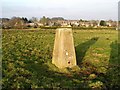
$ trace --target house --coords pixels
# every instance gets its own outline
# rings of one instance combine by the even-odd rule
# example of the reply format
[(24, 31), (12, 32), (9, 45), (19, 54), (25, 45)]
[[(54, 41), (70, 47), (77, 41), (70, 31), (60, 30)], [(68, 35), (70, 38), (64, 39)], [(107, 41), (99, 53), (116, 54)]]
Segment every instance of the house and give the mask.
[(28, 26), (34, 26), (36, 24), (34, 23), (27, 23)]
[(48, 25), (49, 27), (50, 25), (50, 27), (55, 25), (55, 23), (54, 22), (50, 22)]
[(41, 23), (37, 23), (38, 26), (45, 26)]
[(117, 27), (117, 21), (108, 20), (110, 21), (106, 21), (106, 25), (109, 27)]

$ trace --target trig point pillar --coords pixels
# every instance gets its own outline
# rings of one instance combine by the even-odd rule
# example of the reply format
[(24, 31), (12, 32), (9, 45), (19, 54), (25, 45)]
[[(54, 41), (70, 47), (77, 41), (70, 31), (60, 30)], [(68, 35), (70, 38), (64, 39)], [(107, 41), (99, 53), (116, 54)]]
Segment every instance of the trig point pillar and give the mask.
[(72, 30), (71, 28), (58, 28), (57, 30), (56, 28), (56, 33), (54, 45), (53, 55), (52, 62), (54, 64), (59, 68), (72, 67), (76, 65), (76, 57), (75, 53), (74, 44)]

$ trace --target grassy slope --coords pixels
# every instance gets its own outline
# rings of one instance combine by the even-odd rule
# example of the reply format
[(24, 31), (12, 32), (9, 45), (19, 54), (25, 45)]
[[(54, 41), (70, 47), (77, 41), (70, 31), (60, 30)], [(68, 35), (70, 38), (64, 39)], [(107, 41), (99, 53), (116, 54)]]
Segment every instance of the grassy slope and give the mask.
[(88, 88), (92, 88), (90, 87), (99, 88), (111, 88), (119, 86), (119, 80), (117, 75), (119, 75), (119, 68), (117, 55), (118, 50), (117, 45), (118, 45), (117, 41), (117, 31), (111, 30), (80, 30), (73, 30), (74, 39), (75, 45), (76, 55), (78, 66), (74, 67), (71, 69), (68, 68), (64, 69), (59, 69), (53, 65), (51, 63), (53, 46), (54, 44), (55, 31), (53, 30), (49, 31), (51, 30), (44, 31), (46, 30), (41, 30), (39, 31), (3, 31), (2, 46), (3, 44), (3, 88), (7, 88), (10, 87), (15, 88), (22, 87), (26, 88), (31, 87), (35, 88), (40, 87), (67, 87)]

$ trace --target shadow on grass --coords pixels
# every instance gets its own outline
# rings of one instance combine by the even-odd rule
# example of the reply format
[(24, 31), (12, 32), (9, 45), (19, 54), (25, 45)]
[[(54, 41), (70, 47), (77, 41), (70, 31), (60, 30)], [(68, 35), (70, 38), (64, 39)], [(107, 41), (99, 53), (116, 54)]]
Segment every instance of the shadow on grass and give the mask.
[[(83, 82), (81, 84), (79, 81), (78, 77), (75, 77), (70, 74), (66, 74), (53, 71), (49, 70), (49, 67), (47, 65), (38, 63), (38, 64), (33, 63), (32, 65), (32, 63), (28, 63), (27, 66), (27, 70), (28, 70), (33, 73), (32, 74), (31, 78), (32, 84), (34, 84), (40, 88), (75, 88), (73, 87), (79, 88), (79, 87), (81, 88), (85, 86)], [(75, 78), (78, 79), (78, 82), (77, 82), (74, 80)]]
[(79, 67), (81, 63), (85, 55), (85, 54), (92, 44), (93, 45), (98, 39), (98, 37), (95, 37), (83, 43), (78, 45), (78, 46), (75, 47), (76, 55), (77, 64)]
[[(34, 64), (36, 63), (27, 63), (27, 71), (28, 69), (31, 73), (32, 72), (31, 80), (33, 84), (34, 83), (39, 87), (50, 88), (57, 87), (61, 88), (59, 87), (66, 88), (66, 87), (70, 88), (72, 87), (83, 88), (87, 86), (87, 84), (85, 84), (84, 80), (81, 79), (82, 75), (80, 78), (79, 75), (73, 75), (73, 76), (70, 74), (65, 74), (58, 72), (57, 72), (50, 70), (48, 66), (47, 65), (47, 64), (42, 63), (42, 64), (38, 62), (39, 63)], [(93, 45), (98, 39), (98, 37), (95, 37), (91, 39), (84, 43), (80, 44), (76, 47), (75, 48), (76, 52), (76, 56), (78, 64), (79, 65), (84, 57), (85, 55), (85, 54), (91, 45)], [(82, 80), (84, 82), (79, 82)]]
[(120, 81), (120, 58), (119, 60), (120, 54), (119, 56), (120, 52), (119, 54), (120, 48), (120, 43), (119, 45), (117, 41), (116, 41), (112, 43), (111, 42), (110, 48), (111, 46), (111, 52), (109, 62), (109, 67), (107, 71), (105, 79), (107, 81), (105, 83), (108, 89), (116, 89), (120, 88), (120, 83), (119, 85)]
[(109, 62), (111, 64), (120, 64), (119, 56), (120, 52), (119, 54), (120, 50), (120, 43), (119, 45), (117, 41), (116, 41), (112, 43), (111, 42), (110, 48), (111, 46), (111, 52)]

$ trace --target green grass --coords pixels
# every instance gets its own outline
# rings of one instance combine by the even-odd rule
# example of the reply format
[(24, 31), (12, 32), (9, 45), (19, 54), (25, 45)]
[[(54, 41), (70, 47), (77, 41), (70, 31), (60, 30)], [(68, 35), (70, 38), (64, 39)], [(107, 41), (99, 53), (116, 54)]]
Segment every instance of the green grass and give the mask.
[(2, 32), (2, 72), (3, 76), (2, 83), (3, 89), (15, 88), (98, 88), (102, 89), (111, 88), (115, 88), (120, 87), (119, 83), (120, 81), (119, 77), (120, 73), (120, 63), (118, 59), (118, 32), (115, 30), (73, 30), (74, 41), (76, 54), (77, 64), (78, 65), (72, 68), (59, 69), (51, 63), (52, 59), (52, 55), (54, 42), (55, 34), (55, 30), (21, 30), (6, 30)]

